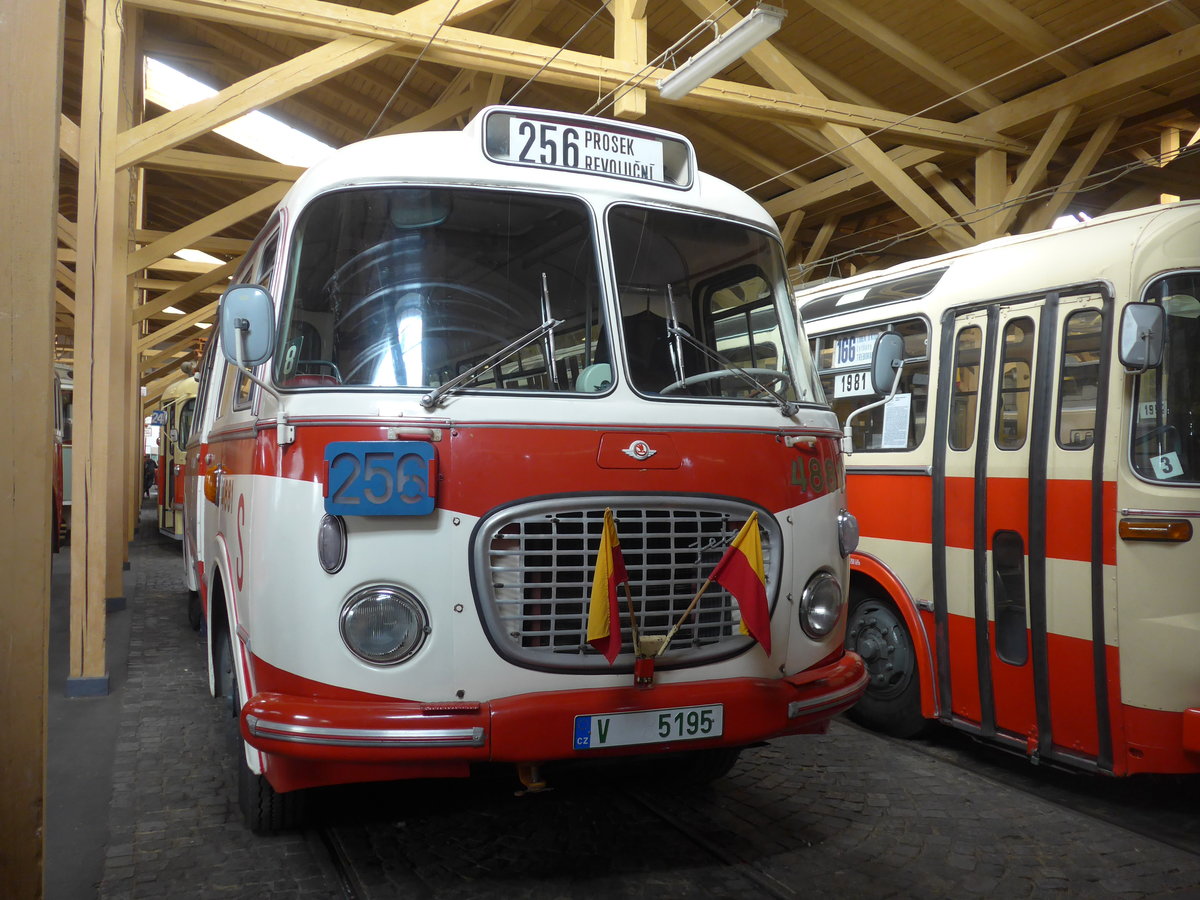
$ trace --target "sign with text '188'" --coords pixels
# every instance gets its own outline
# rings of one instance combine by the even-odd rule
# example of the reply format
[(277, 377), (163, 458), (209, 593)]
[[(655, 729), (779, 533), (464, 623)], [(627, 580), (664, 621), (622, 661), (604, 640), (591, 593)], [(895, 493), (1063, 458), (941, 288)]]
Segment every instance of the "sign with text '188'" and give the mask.
[(327, 444), (325, 452), (325, 511), (331, 515), (354, 516), (418, 516), (431, 514), (436, 506), (435, 486), (436, 480), (434, 447), (422, 441), (344, 441)]

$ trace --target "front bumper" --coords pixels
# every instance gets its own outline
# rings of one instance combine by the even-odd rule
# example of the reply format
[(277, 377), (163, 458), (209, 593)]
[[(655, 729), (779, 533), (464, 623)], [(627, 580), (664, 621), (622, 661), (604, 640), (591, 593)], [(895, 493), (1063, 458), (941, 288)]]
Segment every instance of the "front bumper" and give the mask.
[[(848, 653), (833, 663), (780, 679), (740, 678), (684, 683), (546, 692), (498, 698), (490, 701), (430, 703), (400, 700), (328, 700), (269, 692), (256, 693), (243, 708), (240, 727), (247, 743), (268, 755), (268, 775), (274, 757), (295, 773), (296, 764), (306, 760), (323, 768), (331, 764), (369, 764), (370, 779), (416, 777), (451, 771), (454, 765), (488, 762), (536, 763), (556, 760), (738, 746), (789, 734), (823, 732), (831, 718), (851, 706), (866, 689), (868, 677), (860, 656)], [(710, 705), (724, 706), (724, 733), (716, 738), (580, 751), (573, 746), (575, 716)], [(325, 782), (360, 780), (341, 773)], [(326, 781), (319, 776), (305, 783)]]

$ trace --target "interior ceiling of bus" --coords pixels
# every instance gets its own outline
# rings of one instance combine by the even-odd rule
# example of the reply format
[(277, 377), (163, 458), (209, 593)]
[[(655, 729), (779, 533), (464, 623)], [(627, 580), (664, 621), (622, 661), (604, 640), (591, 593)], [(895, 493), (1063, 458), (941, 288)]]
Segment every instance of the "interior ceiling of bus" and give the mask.
[[(167, 382), (194, 349), (232, 265), (299, 169), (266, 160), (212, 131), (234, 110), (263, 109), (336, 147), (382, 132), (460, 128), (480, 107), (498, 102), (617, 117), (683, 133), (694, 143), (701, 168), (749, 192), (776, 217), (797, 279), (809, 281), (881, 267), (1013, 233), (1048, 227), (1060, 214), (1101, 214), (1200, 194), (1200, 0), (774, 0), (787, 14), (778, 33), (675, 102), (660, 98), (657, 81), (754, 9), (753, 0), (460, 0), (329, 2), (325, 0), (125, 0), (123, 31), (127, 45), (220, 89), (218, 102), (173, 113), (131, 100), (134, 118), (119, 142), (118, 165), (139, 175), (133, 249), (135, 321), (142, 322), (142, 383)], [(58, 311), (59, 355), (69, 357), (73, 329), (75, 242), (85, 44), (84, 0), (68, 0), (65, 24)], [(185, 262), (159, 251), (176, 243), (204, 250), (226, 264)], [(137, 78), (129, 76), (129, 97), (138, 97)]]

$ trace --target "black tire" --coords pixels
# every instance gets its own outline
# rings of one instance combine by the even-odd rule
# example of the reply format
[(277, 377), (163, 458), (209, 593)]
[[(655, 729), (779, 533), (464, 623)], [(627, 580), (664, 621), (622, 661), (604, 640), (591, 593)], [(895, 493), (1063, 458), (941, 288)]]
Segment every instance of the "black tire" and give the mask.
[(203, 612), (198, 592), (190, 591), (188, 600), (187, 615), (189, 624), (194, 631), (199, 631), (202, 624), (203, 616)]
[(871, 597), (859, 597), (852, 600), (847, 626), (846, 647), (862, 656), (870, 677), (867, 691), (848, 714), (851, 719), (873, 730), (897, 737), (909, 738), (918, 736), (929, 725), (921, 711), (920, 681), (914, 644), (902, 616), (890, 601)]
[(245, 746), (239, 730), (240, 703), (230, 641), (227, 631), (223, 626), (218, 634), (215, 655), (217, 693), (229, 713), (229, 740), (237, 773), (238, 801), (244, 824), (255, 834), (270, 834), (302, 827), (305, 819), (305, 795), (303, 791), (277, 793), (264, 776), (251, 771), (246, 761)]

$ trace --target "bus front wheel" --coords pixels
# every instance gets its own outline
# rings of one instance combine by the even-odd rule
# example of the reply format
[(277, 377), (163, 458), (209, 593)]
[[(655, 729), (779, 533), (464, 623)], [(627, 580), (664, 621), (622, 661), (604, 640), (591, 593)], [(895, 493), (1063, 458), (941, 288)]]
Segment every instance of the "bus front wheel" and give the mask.
[(867, 691), (849, 712), (850, 718), (874, 730), (898, 737), (916, 737), (928, 724), (921, 713), (920, 686), (914, 644), (904, 621), (895, 606), (888, 601), (869, 597), (861, 597), (853, 601), (847, 625), (846, 648), (856, 652), (864, 659), (870, 680)]
[(268, 834), (296, 828), (303, 824), (305, 794), (301, 791), (286, 793), (277, 793), (264, 776), (253, 772), (246, 761), (245, 747), (239, 729), (239, 691), (230, 638), (226, 629), (222, 628), (218, 636), (215, 656), (217, 693), (229, 715), (229, 735), (236, 769), (239, 806), (245, 825), (256, 834)]

